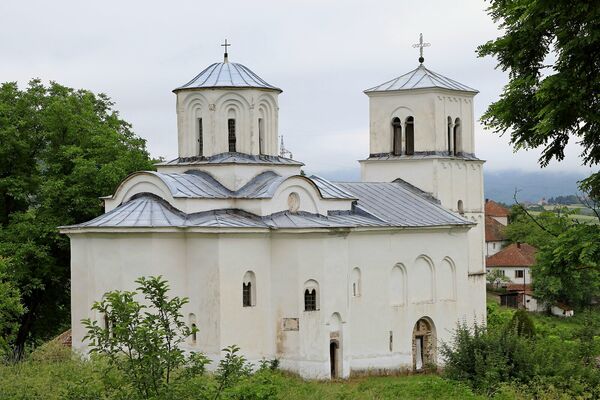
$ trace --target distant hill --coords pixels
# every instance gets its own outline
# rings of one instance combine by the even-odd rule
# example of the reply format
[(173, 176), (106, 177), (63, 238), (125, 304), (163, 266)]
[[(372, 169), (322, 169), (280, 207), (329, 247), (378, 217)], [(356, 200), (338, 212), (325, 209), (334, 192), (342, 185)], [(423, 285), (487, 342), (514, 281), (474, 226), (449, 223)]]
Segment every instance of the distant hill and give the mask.
[[(512, 204), (515, 189), (519, 190), (518, 195), (519, 201), (536, 202), (542, 198), (548, 199), (552, 197), (570, 195), (578, 193), (577, 182), (587, 176), (585, 173), (561, 172), (543, 170), (532, 172), (528, 172), (517, 170), (498, 171), (484, 172), (485, 197), (507, 204)], [(306, 171), (308, 175), (315, 174), (333, 181), (360, 181), (360, 169), (355, 167), (344, 170), (321, 172)]]
[(579, 192), (577, 182), (585, 178), (586, 173), (545, 171), (526, 172), (518, 170), (503, 170), (505, 171), (484, 172), (484, 183), (485, 197), (508, 204), (515, 203), (513, 198), (515, 190), (518, 190), (517, 198), (520, 202), (523, 201), (536, 202), (542, 198), (548, 199), (551, 197), (562, 196), (575, 194)]

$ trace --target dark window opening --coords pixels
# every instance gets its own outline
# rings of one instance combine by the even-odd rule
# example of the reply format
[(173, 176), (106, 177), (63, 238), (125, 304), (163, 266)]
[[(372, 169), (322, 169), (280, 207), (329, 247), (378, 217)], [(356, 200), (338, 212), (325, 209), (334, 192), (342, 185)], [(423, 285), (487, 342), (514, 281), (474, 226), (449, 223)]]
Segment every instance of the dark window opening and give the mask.
[(203, 156), (203, 125), (202, 118), (199, 118), (198, 121), (198, 154), (199, 156)]
[(396, 117), (392, 120), (393, 136), (393, 155), (401, 155), (402, 133), (402, 128), (400, 119)]
[(515, 270), (515, 278), (523, 278), (524, 276), (524, 271), (522, 270)]
[(448, 123), (447, 130), (447, 142), (448, 154), (451, 155), (452, 153), (452, 120), (449, 116), (448, 119), (447, 125)]
[(236, 123), (235, 119), (228, 119), (228, 134), (229, 152), (235, 152), (236, 150)]
[(197, 327), (195, 323), (193, 323), (192, 325), (191, 323), (192, 335), (192, 342), (195, 343), (196, 343), (197, 339)]
[(454, 138), (454, 155), (459, 155), (459, 154), (461, 150), (460, 148), (461, 144), (461, 123), (459, 118), (455, 120), (453, 140)]
[(304, 293), (305, 311), (315, 311), (317, 310), (316, 303), (316, 290), (314, 289), (306, 289)]
[(406, 155), (414, 155), (414, 118), (409, 116), (406, 120), (406, 147), (405, 151)]
[(263, 119), (259, 117), (258, 121), (259, 141), (259, 154), (263, 155), (265, 151), (264, 144), (264, 126)]
[(251, 290), (251, 282), (247, 282), (249, 283), (243, 283), (243, 306), (246, 307), (251, 307), (252, 305)]

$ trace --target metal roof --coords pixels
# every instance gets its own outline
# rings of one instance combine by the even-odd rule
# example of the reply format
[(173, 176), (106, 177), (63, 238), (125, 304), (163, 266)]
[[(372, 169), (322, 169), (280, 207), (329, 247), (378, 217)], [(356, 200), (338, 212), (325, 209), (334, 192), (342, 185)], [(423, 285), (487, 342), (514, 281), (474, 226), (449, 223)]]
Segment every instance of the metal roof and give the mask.
[[(215, 210), (190, 214), (186, 214), (176, 209), (163, 199), (148, 193), (140, 194), (109, 212), (95, 219), (81, 224), (62, 228), (143, 227), (224, 227), (280, 229), (285, 228), (341, 228), (364, 227), (423, 227), (446, 226), (467, 226), (473, 224), (459, 215), (445, 209), (434, 199), (402, 181), (387, 183), (364, 183), (360, 182), (327, 184), (334, 186), (336, 190), (358, 198), (351, 211), (334, 211), (325, 216), (301, 212), (297, 213), (281, 212), (262, 217), (237, 209)], [(270, 189), (263, 191), (267, 176), (262, 175), (264, 180), (258, 180), (250, 192), (257, 193), (270, 193)]]
[(205, 88), (255, 88), (276, 90), (282, 93), (281, 89), (269, 84), (244, 65), (237, 63), (233, 63), (227, 62), (216, 63), (212, 64), (201, 72), (190, 81), (174, 90)]
[(179, 157), (172, 160), (158, 163), (155, 165), (164, 166), (191, 165), (218, 164), (266, 164), (289, 165), (301, 166), (305, 164), (291, 159), (278, 156), (262, 155), (253, 155), (235, 152), (226, 152), (207, 157)]
[(427, 88), (440, 88), (458, 91), (462, 91), (478, 93), (476, 89), (471, 88), (456, 81), (434, 72), (428, 69), (421, 63), (417, 68), (405, 74), (364, 91), (366, 93), (377, 92), (396, 91)]

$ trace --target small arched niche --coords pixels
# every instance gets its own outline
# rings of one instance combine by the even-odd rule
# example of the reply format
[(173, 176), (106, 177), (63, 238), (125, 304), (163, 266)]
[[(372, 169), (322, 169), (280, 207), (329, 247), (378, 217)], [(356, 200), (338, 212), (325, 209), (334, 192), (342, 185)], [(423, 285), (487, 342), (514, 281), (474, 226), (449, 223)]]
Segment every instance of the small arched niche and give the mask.
[(404, 265), (400, 264), (396, 264), (392, 269), (389, 284), (389, 292), (390, 304), (393, 306), (403, 306), (406, 302), (406, 271)]
[(247, 271), (244, 275), (243, 279), (242, 294), (242, 301), (243, 307), (252, 307), (256, 305), (256, 279), (255, 275), (253, 271)]
[(398, 156), (402, 154), (402, 123), (400, 118), (396, 117), (392, 119), (392, 154)]

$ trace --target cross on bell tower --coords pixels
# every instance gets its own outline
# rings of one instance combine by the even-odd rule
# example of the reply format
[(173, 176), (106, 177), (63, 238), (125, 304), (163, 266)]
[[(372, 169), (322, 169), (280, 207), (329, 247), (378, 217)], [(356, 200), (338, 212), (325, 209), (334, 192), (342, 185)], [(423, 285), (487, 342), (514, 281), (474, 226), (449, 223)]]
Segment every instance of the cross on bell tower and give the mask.
[(423, 48), (426, 47), (428, 47), (432, 44), (428, 43), (424, 43), (423, 40), (423, 35), (424, 34), (420, 33), (419, 43), (415, 44), (413, 44), (413, 48), (419, 48), (420, 53), (419, 62), (422, 64), (424, 61), (423, 52)]
[(225, 39), (225, 43), (220, 45), (223, 47), (225, 47), (224, 58), (224, 62), (227, 63), (228, 61), (228, 47), (232, 45), (230, 44), (228, 44), (227, 39)]

